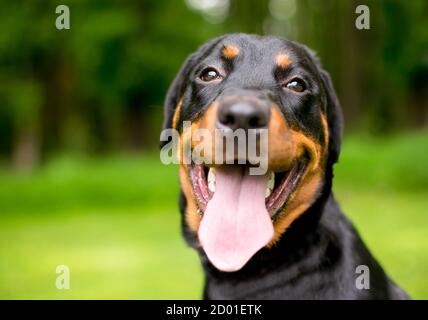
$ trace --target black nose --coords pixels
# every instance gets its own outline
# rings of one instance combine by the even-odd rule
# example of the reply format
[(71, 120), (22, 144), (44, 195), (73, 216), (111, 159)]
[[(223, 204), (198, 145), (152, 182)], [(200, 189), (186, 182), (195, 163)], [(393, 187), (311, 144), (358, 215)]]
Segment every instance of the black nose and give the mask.
[(254, 129), (267, 128), (269, 120), (270, 114), (269, 110), (267, 106), (250, 101), (238, 101), (231, 103), (225, 103), (220, 105), (217, 116), (218, 118), (218, 127), (226, 127), (235, 130), (240, 128), (245, 129)]

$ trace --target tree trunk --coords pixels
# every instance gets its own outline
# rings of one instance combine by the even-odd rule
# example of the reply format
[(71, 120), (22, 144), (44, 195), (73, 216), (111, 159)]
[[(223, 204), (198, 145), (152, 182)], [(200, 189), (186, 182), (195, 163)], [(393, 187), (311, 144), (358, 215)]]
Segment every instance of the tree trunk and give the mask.
[(12, 153), (12, 167), (17, 171), (21, 172), (25, 172), (32, 171), (36, 167), (39, 162), (40, 149), (37, 131), (34, 126), (26, 126), (28, 127), (19, 128), (15, 135)]

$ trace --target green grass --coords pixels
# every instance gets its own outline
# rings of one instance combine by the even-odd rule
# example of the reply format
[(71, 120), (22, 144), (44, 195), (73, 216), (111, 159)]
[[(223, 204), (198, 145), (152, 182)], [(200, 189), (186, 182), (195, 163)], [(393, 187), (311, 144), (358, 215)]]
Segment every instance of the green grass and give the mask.
[[(0, 169), (0, 299), (67, 299), (84, 298), (153, 299), (200, 298), (202, 290), (202, 273), (196, 253), (185, 245), (181, 237), (180, 223), (177, 205), (178, 182), (176, 166), (161, 166), (157, 154), (147, 154), (137, 157), (109, 157), (102, 159), (91, 159), (68, 156), (57, 158), (33, 174), (23, 176)], [(334, 190), (344, 212), (352, 219), (369, 248), (393, 279), (408, 291), (413, 298), (428, 299), (428, 284), (426, 277), (428, 265), (428, 132), (381, 139), (353, 135), (345, 140), (340, 163), (337, 167)], [(61, 264), (69, 266), (71, 275), (70, 290), (55, 289), (55, 267)]]
[[(202, 289), (201, 271), (196, 253), (185, 245), (179, 236), (179, 225), (178, 216), (155, 210), (150, 214), (142, 214), (141, 209), (129, 208), (109, 210), (94, 210), (62, 211), (53, 216), (38, 216), (29, 220), (23, 216), (15, 217), (2, 224), (0, 237), (3, 249), (0, 258), (0, 272), (1, 298), (42, 299), (46, 298), (61, 299), (169, 299), (198, 298)], [(66, 264), (70, 270), (70, 290), (59, 290), (55, 288), (56, 265)]]

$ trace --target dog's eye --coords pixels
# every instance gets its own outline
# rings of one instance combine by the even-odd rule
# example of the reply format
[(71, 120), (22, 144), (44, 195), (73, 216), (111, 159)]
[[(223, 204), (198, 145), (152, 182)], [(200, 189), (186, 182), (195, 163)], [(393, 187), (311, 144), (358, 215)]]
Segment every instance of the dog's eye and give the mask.
[(210, 67), (203, 70), (199, 77), (202, 81), (207, 82), (208, 82), (221, 78), (220, 73), (216, 70), (215, 69)]
[(296, 92), (302, 92), (306, 90), (306, 86), (304, 81), (300, 79), (296, 78), (294, 79), (293, 79), (286, 84), (285, 85), (286, 88)]

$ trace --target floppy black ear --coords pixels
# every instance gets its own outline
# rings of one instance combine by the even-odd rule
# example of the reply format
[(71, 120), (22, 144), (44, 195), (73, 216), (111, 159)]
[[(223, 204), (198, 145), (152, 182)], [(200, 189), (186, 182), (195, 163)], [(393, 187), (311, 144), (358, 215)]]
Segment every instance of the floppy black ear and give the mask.
[[(172, 123), (175, 110), (178, 104), (180, 99), (184, 93), (191, 80), (190, 78), (191, 72), (198, 60), (202, 57), (212, 48), (220, 41), (225, 37), (223, 36), (212, 39), (203, 45), (194, 53), (189, 56), (183, 64), (180, 70), (176, 76), (168, 90), (164, 103), (164, 108), (163, 129), (172, 128)], [(165, 142), (161, 143), (161, 147), (167, 143)]]
[(327, 105), (326, 109), (329, 134), (329, 150), (328, 163), (331, 165), (338, 161), (341, 145), (343, 126), (343, 115), (337, 96), (332, 83), (329, 73), (322, 68), (319, 59), (314, 51), (306, 46), (300, 44), (300, 46), (310, 58), (315, 65), (320, 74), (321, 79), (326, 95), (326, 101)]
[(331, 165), (338, 161), (340, 151), (341, 147), (341, 143), (343, 130), (343, 116), (341, 108), (335, 91), (329, 74), (324, 70), (320, 70), (321, 77), (326, 94), (327, 101), (327, 106), (326, 111), (327, 115), (327, 119), (329, 130), (329, 161)]
[(183, 64), (180, 70), (173, 81), (168, 90), (164, 103), (164, 108), (163, 129), (172, 128), (172, 123), (175, 110), (179, 102), (180, 97), (183, 95), (184, 91), (187, 86), (189, 82), (189, 78), (191, 70), (196, 60), (196, 52), (195, 54), (190, 55)]
[[(176, 109), (180, 99), (189, 83), (189, 78), (192, 68), (195, 64), (197, 55), (194, 53), (188, 57), (182, 66), (169, 88), (164, 102), (164, 106), (163, 123), (162, 130), (171, 129), (173, 125), (173, 120), (175, 109)], [(162, 148), (170, 141), (160, 141), (160, 148)]]

